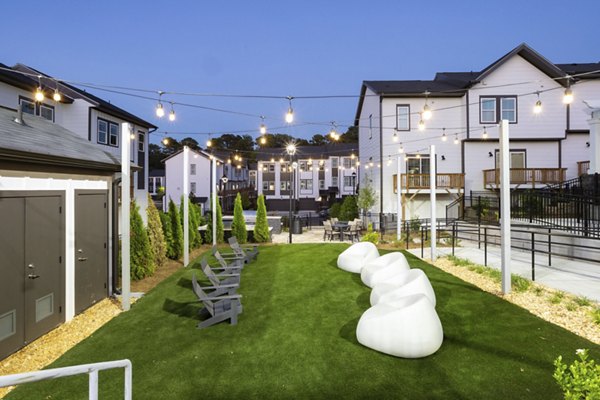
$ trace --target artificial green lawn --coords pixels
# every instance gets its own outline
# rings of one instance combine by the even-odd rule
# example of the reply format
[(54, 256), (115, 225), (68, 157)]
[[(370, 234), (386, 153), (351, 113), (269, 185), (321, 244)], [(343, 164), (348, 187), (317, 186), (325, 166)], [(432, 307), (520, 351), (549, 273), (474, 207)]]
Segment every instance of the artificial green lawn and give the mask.
[[(134, 399), (332, 398), (483, 399), (559, 399), (562, 395), (552, 376), (554, 359), (561, 354), (571, 362), (577, 348), (589, 348), (592, 358), (599, 359), (600, 347), (559, 327), (545, 322), (522, 309), (474, 287), (407, 254), (412, 267), (423, 269), (431, 280), (437, 296), (437, 310), (444, 328), (444, 341), (440, 350), (430, 357), (415, 360), (395, 358), (363, 347), (356, 341), (355, 330), (359, 317), (369, 306), (369, 289), (362, 284), (359, 276), (336, 268), (336, 257), (348, 245), (340, 244), (300, 244), (262, 247), (257, 261), (244, 268), (240, 290), (244, 309), (237, 326), (224, 323), (202, 330), (196, 330), (198, 305), (191, 290), (192, 269), (180, 270), (133, 305), (131, 311), (120, 315), (50, 366), (55, 367), (127, 358), (133, 362)], [(87, 376), (24, 385), (10, 394), (8, 399), (81, 399), (87, 395)], [(122, 398), (122, 370), (100, 372), (100, 398)]]

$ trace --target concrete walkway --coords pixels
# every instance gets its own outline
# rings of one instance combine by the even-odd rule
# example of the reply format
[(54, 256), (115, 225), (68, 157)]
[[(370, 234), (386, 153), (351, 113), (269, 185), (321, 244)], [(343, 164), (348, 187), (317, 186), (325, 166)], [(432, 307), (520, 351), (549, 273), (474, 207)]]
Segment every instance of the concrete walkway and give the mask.
[[(579, 296), (584, 296), (600, 303), (600, 263), (591, 263), (554, 256), (552, 258), (550, 267), (546, 255), (536, 253), (535, 266), (535, 281), (549, 287), (564, 291)], [(512, 249), (511, 263), (510, 267), (512, 273), (531, 279), (531, 253), (520, 250)], [(475, 243), (465, 241), (464, 245), (455, 248), (455, 256), (467, 259), (474, 263), (484, 265), (484, 248), (479, 249)], [(329, 241), (323, 241), (323, 227), (314, 227), (310, 230), (306, 230), (301, 234), (292, 234), (292, 243), (339, 243), (339, 240)], [(488, 245), (488, 267), (500, 269), (500, 247)], [(289, 243), (289, 234), (286, 232), (273, 236), (273, 243)], [(438, 257), (451, 254), (452, 248), (438, 247)], [(422, 251), (418, 248), (408, 250), (419, 258)], [(430, 259), (429, 248), (424, 248), (424, 260)], [(343, 242), (350, 244), (349, 239)]]

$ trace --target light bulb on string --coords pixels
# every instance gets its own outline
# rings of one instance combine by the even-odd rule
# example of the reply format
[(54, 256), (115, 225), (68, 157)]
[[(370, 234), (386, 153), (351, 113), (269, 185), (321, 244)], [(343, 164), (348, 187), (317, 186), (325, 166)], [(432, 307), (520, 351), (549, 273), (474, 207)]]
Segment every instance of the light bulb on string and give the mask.
[(169, 142), (168, 138), (165, 137), (162, 141), (163, 145), (165, 145), (165, 146), (169, 144)]
[(169, 121), (173, 122), (174, 121), (176, 120), (176, 115), (173, 107), (173, 103), (171, 101), (171, 109), (169, 115)]
[(262, 135), (266, 134), (267, 130), (266, 125), (264, 123), (265, 116), (261, 116), (261, 122), (259, 130), (261, 135)]
[(206, 143), (207, 148), (208, 147), (211, 147), (213, 144), (211, 139), (209, 135), (209, 138)]
[(400, 143), (400, 146), (398, 150), (399, 153), (404, 153), (404, 149), (402, 143)]
[(422, 118), (421, 118), (419, 122), (418, 123), (418, 130), (420, 131), (424, 131), (425, 129), (425, 123)]
[(59, 91), (57, 86), (53, 95), (53, 100), (56, 102), (60, 102), (62, 99), (62, 97)]
[(399, 140), (398, 137), (397, 133), (395, 130), (392, 138), (393, 142), (397, 142)]
[(569, 87), (566, 89), (565, 90), (563, 98), (563, 103), (568, 105), (572, 103), (574, 98), (572, 90)]
[(445, 128), (443, 128), (443, 134), (441, 140), (444, 142), (448, 141), (447, 140), (447, 136), (445, 132)]
[(260, 139), (260, 144), (264, 145), (265, 143), (266, 145), (267, 140), (265, 136), (262, 136)]
[(285, 116), (285, 121), (289, 124), (291, 124), (293, 122), (294, 118), (294, 114), (291, 102), (292, 102), (293, 97), (289, 96), (288, 95), (289, 106), (288, 110)]
[(457, 134), (455, 134), (454, 143), (455, 145), (459, 144), (459, 142)]
[(428, 104), (428, 96), (430, 93), (429, 91), (425, 91), (425, 104), (423, 108), (422, 115), (422, 119), (426, 121), (432, 118), (432, 114), (431, 110)]
[(484, 140), (488, 138), (488, 133), (486, 128), (484, 125), (484, 129), (482, 135), (482, 139), (484, 139)]
[(41, 102), (43, 101), (45, 97), (42, 88), (41, 79), (41, 75), (38, 75), (38, 87), (35, 92), (34, 97), (37, 102)]
[(157, 93), (159, 94), (158, 103), (155, 111), (156, 115), (158, 118), (162, 118), (164, 116), (165, 112), (163, 106), (161, 102), (161, 97), (163, 93), (164, 92), (160, 91)]
[(537, 100), (534, 106), (533, 110), (534, 114), (540, 114), (542, 111), (542, 103), (539, 96), (539, 91), (537, 94)]

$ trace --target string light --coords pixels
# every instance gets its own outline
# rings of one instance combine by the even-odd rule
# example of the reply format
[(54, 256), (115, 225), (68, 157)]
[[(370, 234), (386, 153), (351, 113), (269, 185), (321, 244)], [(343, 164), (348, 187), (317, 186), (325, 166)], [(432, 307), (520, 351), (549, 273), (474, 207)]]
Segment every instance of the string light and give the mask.
[(288, 110), (285, 116), (285, 121), (289, 124), (291, 124), (293, 122), (294, 118), (294, 114), (292, 106), (292, 101), (293, 97), (289, 96), (288, 95), (289, 106)]
[(443, 128), (443, 134), (441, 139), (444, 143), (445, 142), (447, 141), (447, 137), (445, 132), (445, 128)]
[(163, 145), (165, 145), (165, 146), (169, 144), (169, 142), (168, 138), (165, 137), (162, 141)]
[(399, 153), (404, 153), (404, 149), (402, 143), (400, 143), (400, 146), (398, 150)]
[(261, 135), (265, 135), (267, 131), (266, 125), (264, 123), (265, 116), (261, 116), (261, 122), (259, 130)]
[(459, 144), (458, 135), (459, 134), (455, 134), (454, 143), (456, 145), (458, 145)]
[(211, 147), (213, 143), (212, 142), (210, 135), (209, 138), (206, 143), (207, 148), (208, 147)]
[(264, 145), (265, 143), (266, 145), (267, 140), (265, 136), (261, 136), (260, 140), (260, 144)]
[(53, 100), (56, 102), (60, 102), (62, 99), (62, 97), (59, 91), (58, 90), (58, 86), (57, 86), (53, 95)]
[(425, 129), (425, 122), (423, 121), (423, 117), (421, 112), (420, 115), (420, 119), (418, 123), (418, 130), (420, 131), (424, 131)]
[(272, 157), (270, 160), (271, 163), (274, 163), (275, 161), (276, 160)]
[(176, 120), (176, 115), (173, 107), (173, 103), (171, 101), (171, 109), (169, 115), (169, 121), (173, 122), (174, 121)]
[(542, 111), (542, 103), (540, 99), (539, 92), (537, 92), (537, 100), (534, 106), (533, 110), (534, 114), (540, 114)]
[(393, 142), (397, 142), (399, 140), (398, 137), (397, 133), (395, 130), (392, 138)]
[(41, 75), (38, 75), (38, 82), (39, 84), (34, 95), (34, 97), (37, 102), (41, 102), (43, 101), (45, 97), (43, 92), (42, 89), (41, 79)]
[(571, 91), (570, 87), (567, 87), (565, 90), (563, 98), (563, 103), (568, 105), (572, 103), (574, 98), (572, 90)]
[(484, 125), (484, 131), (483, 129), (482, 137), (484, 140), (488, 138), (488, 133), (486, 128)]
[(432, 114), (431, 110), (428, 104), (428, 96), (430, 93), (431, 92), (427, 91), (423, 94), (425, 94), (425, 104), (423, 108), (422, 115), (422, 119), (426, 121), (432, 118)]
[(161, 102), (161, 97), (163, 93), (164, 92), (160, 91), (158, 92), (159, 96), (158, 103), (156, 109), (156, 115), (158, 118), (162, 118), (164, 116), (165, 112), (163, 106)]

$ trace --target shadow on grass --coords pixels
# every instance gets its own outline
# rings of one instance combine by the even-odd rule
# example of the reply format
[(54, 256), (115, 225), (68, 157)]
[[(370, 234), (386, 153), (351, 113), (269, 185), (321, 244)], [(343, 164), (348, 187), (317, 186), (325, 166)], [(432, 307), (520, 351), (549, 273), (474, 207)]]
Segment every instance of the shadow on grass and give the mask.
[(358, 322), (360, 318), (360, 316), (349, 321), (340, 328), (339, 332), (339, 336), (344, 339), (350, 343), (354, 345), (360, 346), (357, 340), (356, 335), (356, 330)]
[(185, 302), (181, 302), (166, 298), (164, 301), (162, 309), (165, 311), (180, 317), (193, 319), (198, 320), (199, 306), (197, 301)]
[(371, 307), (370, 300), (370, 292), (363, 292), (358, 296), (356, 300), (356, 304), (362, 309), (366, 310)]

